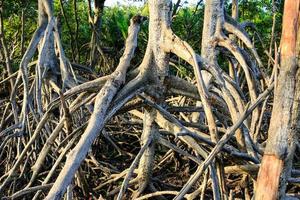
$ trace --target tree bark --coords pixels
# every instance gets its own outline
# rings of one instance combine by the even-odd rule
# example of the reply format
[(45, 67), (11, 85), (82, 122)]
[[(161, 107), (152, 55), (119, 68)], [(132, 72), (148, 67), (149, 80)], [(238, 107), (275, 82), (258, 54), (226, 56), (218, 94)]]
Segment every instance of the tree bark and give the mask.
[(81, 163), (85, 157), (90, 147), (95, 139), (102, 130), (105, 124), (105, 120), (110, 105), (112, 100), (121, 86), (125, 81), (126, 73), (129, 66), (132, 58), (134, 54), (134, 51), (137, 45), (137, 34), (139, 30), (139, 24), (141, 20), (139, 16), (131, 21), (131, 25), (129, 28), (129, 36), (126, 42), (126, 48), (123, 55), (117, 68), (110, 78), (105, 84), (101, 90), (98, 94), (95, 101), (94, 110), (88, 125), (79, 142), (75, 147), (68, 155), (65, 166), (63, 168), (46, 198), (47, 199), (60, 199), (63, 195), (73, 178)]
[(275, 199), (279, 198), (281, 199), (285, 197), (286, 183), (291, 171), (291, 166), (295, 149), (295, 143), (298, 139), (297, 133), (299, 130), (299, 102), (300, 98), (299, 93), (300, 88), (299, 79), (299, 73), (296, 48), (297, 36), (299, 28), (299, 18), (300, 0), (286, 0), (284, 6), (283, 25), (282, 32), (279, 76), (275, 86), (274, 99), (274, 104), (272, 113), (270, 126), (268, 132), (268, 139), (258, 176), (256, 188), (255, 199), (260, 200)]

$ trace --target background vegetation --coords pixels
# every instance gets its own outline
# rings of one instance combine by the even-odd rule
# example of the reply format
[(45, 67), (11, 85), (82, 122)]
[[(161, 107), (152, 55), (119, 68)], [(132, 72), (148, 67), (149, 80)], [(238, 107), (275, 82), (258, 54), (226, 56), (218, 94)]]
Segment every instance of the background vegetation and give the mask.
[[(23, 54), (22, 49), (22, 11), (24, 19), (24, 41), (23, 48), (27, 46), (37, 26), (37, 1), (25, 1), (17, 0), (15, 1), (3, 1), (2, 4), (5, 37), (9, 42), (8, 46), (12, 55), (12, 63), (14, 71), (18, 70), (18, 65)], [(256, 29), (248, 28), (248, 33), (250, 33), (259, 53), (263, 60), (267, 60), (268, 58), (265, 53), (269, 48), (272, 29), (273, 13), (276, 16), (275, 37), (278, 46), (280, 37), (282, 12), (283, 8), (283, 1), (275, 1), (273, 8), (271, 0), (242, 0), (239, 7), (240, 17), (239, 21), (248, 21), (255, 24)], [(127, 34), (127, 29), (129, 25), (129, 19), (136, 14), (148, 15), (147, 7), (123, 6), (117, 6), (113, 7), (105, 7), (102, 19), (103, 23), (101, 29), (101, 45), (105, 50), (106, 55), (110, 62), (109, 66), (110, 70), (102, 70), (102, 72), (109, 73), (115, 66), (122, 52)], [(71, 36), (75, 34), (74, 30), (71, 35), (62, 14), (62, 8), (59, 0), (54, 0), (55, 14), (60, 19), (61, 25), (61, 35), (65, 51), (71, 62), (77, 62), (84, 65), (88, 65), (89, 44), (92, 30), (88, 18), (88, 3), (84, 0), (76, 0), (77, 12), (75, 12), (74, 5), (74, 1), (66, 0), (62, 2), (71, 30), (76, 29), (76, 17), (78, 20), (78, 38), (76, 39), (79, 49), (80, 60), (75, 60), (71, 53), (71, 44), (72, 40)], [(203, 21), (204, 6), (201, 0), (198, 5), (188, 6), (184, 2), (173, 17), (172, 28), (177, 35), (184, 39), (199, 53), (201, 48), (201, 33)], [(144, 22), (138, 41), (139, 42), (138, 51), (144, 52), (147, 42), (147, 38), (148, 34), (147, 29), (148, 24)], [(188, 69), (177, 68), (178, 72), (186, 74)], [(231, 4), (227, 3), (226, 8), (229, 12), (231, 9)], [(0, 63), (0, 70), (3, 71), (4, 63)], [(137, 57), (134, 62), (139, 62), (141, 58)], [(96, 66), (99, 74), (101, 66)], [(2, 78), (6, 76), (2, 72)]]

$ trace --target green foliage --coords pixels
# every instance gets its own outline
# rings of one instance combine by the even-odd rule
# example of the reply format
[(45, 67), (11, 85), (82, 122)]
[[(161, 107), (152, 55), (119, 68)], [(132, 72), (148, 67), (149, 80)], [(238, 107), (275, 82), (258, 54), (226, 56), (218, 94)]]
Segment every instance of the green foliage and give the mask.
[[(63, 0), (63, 6), (71, 31), (67, 28), (65, 19), (62, 15), (62, 9), (59, 0), (54, 0), (54, 10), (61, 23), (61, 36), (65, 51), (68, 57), (72, 60), (72, 39), (78, 43), (80, 58), (80, 63), (86, 64), (89, 52), (89, 43), (91, 39), (92, 29), (88, 17), (88, 5), (86, 0), (76, 0), (77, 12), (75, 13), (73, 0), (68, 1)], [(24, 10), (25, 16), (25, 29), (24, 33), (25, 39), (25, 47), (27, 46), (37, 26), (37, 1), (24, 0), (26, 1), (17, 0), (15, 1), (4, 1), (3, 12), (5, 36), (8, 42), (9, 49), (16, 48), (13, 60), (13, 65), (17, 70), (20, 59), (22, 58), (20, 46), (21, 34), (21, 11)], [(102, 18), (101, 35), (101, 46), (113, 49), (111, 53), (107, 53), (107, 56), (117, 61), (122, 52), (127, 34), (130, 18), (137, 14), (148, 16), (150, 12), (147, 3), (144, 7), (125, 6), (105, 7)], [(271, 0), (241, 0), (239, 3), (239, 12), (240, 16), (239, 21), (250, 21), (255, 24), (258, 32), (250, 28), (248, 31), (264, 61), (268, 59), (263, 52), (269, 48), (269, 46), (272, 24), (272, 5)], [(177, 35), (185, 40), (199, 53), (201, 48), (201, 39), (204, 11), (203, 3), (197, 6), (189, 7), (185, 6), (181, 7), (172, 19), (172, 28)], [(147, 44), (148, 32), (148, 22), (146, 21), (142, 26), (139, 35), (137, 53), (133, 61), (134, 64), (138, 64), (141, 60)], [(275, 32), (275, 38), (278, 45), (279, 43), (281, 24), (281, 15), (283, 8), (283, 1), (276, 0), (276, 18), (277, 22)], [(189, 71), (179, 64), (176, 69), (172, 69), (176, 73), (187, 75)], [(229, 15), (231, 11), (231, 2), (227, 0), (226, 9)], [(76, 17), (79, 25), (78, 30), (78, 39), (75, 38), (76, 28)], [(261, 42), (257, 34), (259, 34), (263, 44)], [(221, 65), (225, 69), (227, 64)]]
[(204, 10), (204, 6), (202, 5), (199, 7), (185, 7), (181, 8), (173, 18), (172, 24), (172, 28), (177, 35), (181, 38), (182, 38), (190, 44), (194, 49), (200, 53), (200, 48), (201, 38), (203, 19)]
[[(255, 24), (256, 30), (250, 29), (252, 28), (247, 29), (248, 33), (251, 35), (259, 54), (265, 63), (269, 58), (265, 55), (264, 51), (269, 51), (271, 36), (273, 19), (273, 15), (272, 0), (259, 0), (261, 1), (253, 0), (249, 0), (247, 1), (241, 1), (239, 5), (239, 13), (240, 17), (239, 21), (241, 22), (245, 21), (249, 21)], [(275, 41), (279, 47), (282, 20), (283, 6), (284, 1), (280, 0), (275, 1), (276, 24), (275, 29)], [(229, 6), (228, 10), (231, 10), (231, 7)]]
[(137, 14), (138, 14), (139, 10), (137, 7), (112, 7), (110, 8), (105, 8), (103, 18), (103, 27), (102, 27), (104, 32), (102, 35), (107, 38), (106, 39), (107, 41), (112, 43), (124, 41), (127, 37), (127, 32), (130, 20), (131, 17)]
[(141, 10), (141, 15), (144, 16), (149, 16), (149, 8), (148, 4), (145, 4)]
[[(12, 70), (15, 71), (18, 69), (20, 61), (22, 57), (21, 46), (21, 40), (22, 34), (21, 30), (22, 24), (22, 11), (23, 9), (25, 21), (24, 26), (24, 45), (27, 46), (37, 26), (37, 1), (21, 0), (16, 0), (14, 1), (3, 1), (2, 8), (2, 12), (4, 31), (6, 43), (7, 47), (10, 52), (14, 50), (13, 58), (11, 61), (12, 66)], [(0, 46), (0, 52), (1, 50), (1, 44)], [(1, 64), (0, 67), (1, 69)]]

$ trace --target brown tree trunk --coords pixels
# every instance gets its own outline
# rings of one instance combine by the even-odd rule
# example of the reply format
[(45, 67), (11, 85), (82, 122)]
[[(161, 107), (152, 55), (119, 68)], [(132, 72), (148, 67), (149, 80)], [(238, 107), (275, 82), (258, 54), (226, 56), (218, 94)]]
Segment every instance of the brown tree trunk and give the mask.
[(257, 200), (280, 199), (285, 197), (286, 183), (286, 179), (290, 176), (292, 162), (295, 148), (295, 143), (298, 139), (297, 132), (299, 129), (299, 102), (300, 98), (299, 93), (300, 88), (299, 81), (299, 72), (297, 58), (296, 44), (299, 27), (299, 18), (300, 0), (286, 0), (284, 7), (283, 23), (281, 44), (280, 61), (280, 67), (278, 79), (275, 86), (274, 99), (274, 103), (268, 135), (267, 145), (265, 149), (264, 154), (259, 172), (257, 181), (255, 199)]

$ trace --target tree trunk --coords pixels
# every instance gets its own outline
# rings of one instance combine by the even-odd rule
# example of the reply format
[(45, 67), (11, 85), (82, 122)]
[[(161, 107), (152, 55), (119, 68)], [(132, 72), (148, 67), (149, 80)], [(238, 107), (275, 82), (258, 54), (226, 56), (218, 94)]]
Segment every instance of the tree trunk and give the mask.
[(290, 175), (291, 171), (291, 166), (295, 149), (295, 143), (298, 139), (297, 134), (299, 130), (299, 102), (300, 98), (299, 91), (300, 91), (298, 61), (296, 56), (299, 55), (296, 48), (298, 30), (300, 20), (299, 18), (300, 0), (285, 0), (283, 22), (280, 57), (280, 66), (279, 75), (275, 86), (274, 99), (274, 103), (268, 135), (267, 143), (259, 172), (257, 181), (255, 199), (257, 200), (278, 199), (283, 199), (285, 194), (287, 179)]

